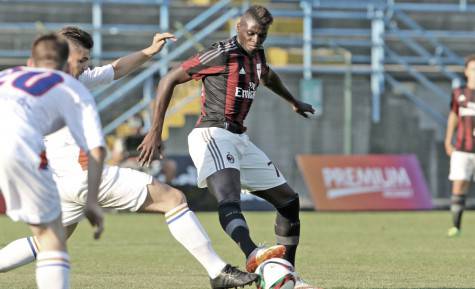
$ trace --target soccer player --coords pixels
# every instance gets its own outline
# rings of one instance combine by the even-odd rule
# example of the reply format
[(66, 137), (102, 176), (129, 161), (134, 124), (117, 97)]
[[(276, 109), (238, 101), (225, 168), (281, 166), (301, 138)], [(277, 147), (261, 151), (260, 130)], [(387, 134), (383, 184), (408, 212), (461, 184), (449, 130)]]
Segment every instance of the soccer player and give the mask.
[(42, 247), (41, 252), (34, 251), (37, 260), (36, 275), (37, 286), (41, 289), (69, 289), (69, 258), (66, 246), (66, 237), (61, 221), (61, 210), (58, 192), (46, 159), (43, 137), (67, 125), (78, 146), (87, 153), (90, 160), (85, 182), (88, 187), (88, 193), (84, 195), (84, 213), (95, 228), (94, 238), (99, 238), (103, 229), (103, 220), (101, 208), (97, 205), (97, 196), (105, 153), (103, 137), (99, 118), (93, 97), (83, 85), (69, 75), (58, 70), (66, 71), (69, 48), (66, 41), (53, 33), (38, 38), (32, 45), (32, 57), (28, 62), (29, 67), (18, 67), (0, 72), (0, 114), (3, 120), (0, 124), (2, 135), (2, 142), (0, 148), (0, 184), (7, 206), (7, 214), (14, 221), (24, 221), (29, 225), (35, 237), (28, 240), (30, 252), (36, 247)]
[[(184, 194), (180, 191), (165, 184), (160, 183), (147, 174), (135, 170), (113, 166), (104, 166), (98, 199), (99, 205), (103, 207), (136, 212), (154, 212), (165, 213), (166, 222), (172, 234), (201, 264), (207, 270), (212, 288), (228, 288), (246, 285), (255, 281), (258, 275), (245, 273), (226, 263), (219, 257), (212, 247), (208, 236), (193, 212), (189, 210)], [(47, 155), (53, 170), (53, 175), (58, 185), (60, 196), (63, 216), (62, 221), (66, 229), (67, 238), (72, 235), (79, 221), (83, 218), (85, 201), (84, 196), (88, 189), (85, 184), (85, 177), (87, 169), (88, 158), (80, 148), (71, 141), (71, 133), (67, 130), (61, 130), (51, 135), (46, 138)], [(108, 65), (92, 69), (88, 68), (91, 50), (93, 43), (91, 36), (87, 32), (75, 27), (66, 27), (58, 32), (68, 40), (71, 52), (68, 60), (71, 73), (90, 89), (98, 85), (109, 83), (118, 76), (123, 76), (136, 68), (161, 50), (167, 39), (174, 39), (173, 35), (167, 33), (155, 35), (152, 45), (144, 50), (136, 52), (121, 58)], [(35, 240), (29, 237), (17, 240), (9, 244), (0, 251), (0, 272), (5, 272), (27, 263), (32, 262), (35, 258), (38, 248), (34, 246), (30, 248), (29, 244)]]
[[(448, 236), (453, 237), (458, 236), (461, 231), (461, 222), (465, 204), (466, 194), (470, 181), (475, 178), (475, 143), (474, 130), (475, 104), (475, 55), (471, 55), (466, 58), (465, 65), (466, 86), (452, 90), (451, 105), (451, 109), (448, 117), (445, 141), (446, 154), (450, 157), (450, 169), (449, 178), (452, 182), (451, 210), (453, 217), (453, 226), (448, 231)], [(456, 140), (455, 147), (452, 143), (453, 135), (457, 128)]]
[[(265, 7), (256, 5), (250, 7), (240, 19), (237, 25), (237, 36), (217, 43), (181, 64), (161, 79), (157, 92), (157, 104), (152, 126), (139, 148), (141, 152), (139, 159), (142, 165), (149, 165), (152, 160), (160, 155), (161, 138), (164, 116), (176, 85), (195, 79), (203, 82), (201, 115), (195, 127), (188, 136), (189, 152), (198, 171), (198, 187), (208, 187), (217, 199), (220, 223), (225, 232), (237, 243), (247, 258), (246, 269), (252, 273), (263, 260), (273, 257), (283, 257), (293, 264), (300, 233), (299, 210), (299, 198), (297, 193), (293, 191), (277, 168), (268, 157), (249, 140), (243, 123), (255, 96), (257, 88), (260, 82), (291, 104), (295, 112), (307, 117), (307, 113), (314, 113), (312, 106), (295, 99), (282, 82), (278, 75), (267, 65), (262, 45), (266, 38), (269, 27), (274, 19)], [(240, 196), (241, 188), (245, 188), (254, 194), (270, 202), (277, 210), (275, 230), (278, 245), (267, 248), (259, 248), (251, 239), (248, 227), (240, 207)], [(295, 288), (315, 288), (299, 278)]]

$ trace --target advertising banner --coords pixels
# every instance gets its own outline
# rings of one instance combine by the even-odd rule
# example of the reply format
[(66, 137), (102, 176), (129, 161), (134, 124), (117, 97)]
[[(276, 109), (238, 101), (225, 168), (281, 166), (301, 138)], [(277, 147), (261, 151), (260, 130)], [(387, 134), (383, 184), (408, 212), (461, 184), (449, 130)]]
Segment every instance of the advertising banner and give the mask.
[(408, 210), (431, 209), (432, 205), (431, 197), (418, 161), (415, 155), (353, 155), (349, 156), (337, 155), (297, 155), (297, 162), (317, 210)]

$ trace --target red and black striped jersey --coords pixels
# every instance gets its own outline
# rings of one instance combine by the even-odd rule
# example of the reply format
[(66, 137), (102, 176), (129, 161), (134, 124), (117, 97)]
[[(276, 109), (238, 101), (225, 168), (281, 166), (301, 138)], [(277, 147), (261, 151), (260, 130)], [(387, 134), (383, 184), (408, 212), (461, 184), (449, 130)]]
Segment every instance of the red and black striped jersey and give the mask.
[(470, 152), (475, 152), (475, 147), (474, 143), (475, 139), (474, 120), (475, 116), (475, 106), (474, 91), (466, 87), (455, 88), (452, 92), (451, 105), (451, 110), (457, 115), (458, 119), (456, 138), (456, 142), (455, 146), (457, 150), (461, 151)]
[(236, 36), (234, 37), (214, 44), (209, 48), (182, 63), (182, 67), (193, 79), (197, 80), (201, 79), (203, 83), (201, 98), (201, 115), (195, 127), (219, 127), (224, 128), (236, 133), (243, 133), (246, 129), (243, 123), (253, 101), (261, 76), (267, 73), (269, 68), (266, 62), (264, 51), (262, 47), (253, 55), (249, 55), (239, 44)]

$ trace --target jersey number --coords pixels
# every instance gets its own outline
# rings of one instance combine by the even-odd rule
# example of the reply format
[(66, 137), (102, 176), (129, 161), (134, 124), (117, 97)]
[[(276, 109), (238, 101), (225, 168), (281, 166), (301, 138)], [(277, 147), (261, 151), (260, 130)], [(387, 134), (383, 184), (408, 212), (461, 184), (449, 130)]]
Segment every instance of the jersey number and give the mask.
[(44, 94), (59, 83), (63, 82), (63, 78), (58, 74), (54, 73), (36, 72), (27, 72), (22, 74), (13, 81), (13, 86), (24, 91), (33, 96), (38, 97)]

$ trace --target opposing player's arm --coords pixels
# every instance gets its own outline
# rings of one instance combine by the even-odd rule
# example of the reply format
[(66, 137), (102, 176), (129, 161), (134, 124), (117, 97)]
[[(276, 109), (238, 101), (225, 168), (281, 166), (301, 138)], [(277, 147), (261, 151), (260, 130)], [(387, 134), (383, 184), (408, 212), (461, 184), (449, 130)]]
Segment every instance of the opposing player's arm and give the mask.
[(151, 127), (144, 139), (137, 149), (140, 150), (139, 161), (142, 166), (149, 166), (152, 160), (161, 157), (161, 137), (165, 115), (173, 94), (173, 91), (176, 85), (186, 82), (192, 79), (190, 75), (180, 66), (178, 66), (171, 71), (160, 80), (159, 85), (157, 89), (155, 109)]
[(293, 107), (294, 111), (307, 118), (308, 118), (307, 113), (314, 113), (315, 111), (313, 107), (309, 104), (300, 101), (295, 98), (286, 87), (283, 83), (279, 76), (269, 67), (266, 72), (261, 76), (261, 80), (265, 86), (284, 99), (290, 103)]
[(452, 143), (453, 135), (458, 123), (458, 119), (457, 114), (453, 111), (451, 110), (448, 117), (447, 124), (445, 139), (444, 144), (447, 155), (450, 156), (455, 149)]
[(114, 70), (114, 80), (119, 79), (124, 76), (130, 73), (136, 69), (144, 63), (149, 60), (155, 55), (161, 51), (165, 44), (168, 39), (176, 41), (175, 35), (167, 32), (162, 34), (158, 33), (154, 36), (152, 43), (150, 46), (140, 51), (135, 52), (120, 58), (116, 60), (112, 63)]
[(104, 146), (101, 146), (90, 149), (88, 152), (88, 191), (85, 210), (85, 214), (87, 218), (93, 227), (95, 227), (94, 234), (94, 239), (99, 239), (104, 229), (102, 214), (102, 210), (98, 204), (98, 194), (103, 168), (104, 161), (106, 153)]

